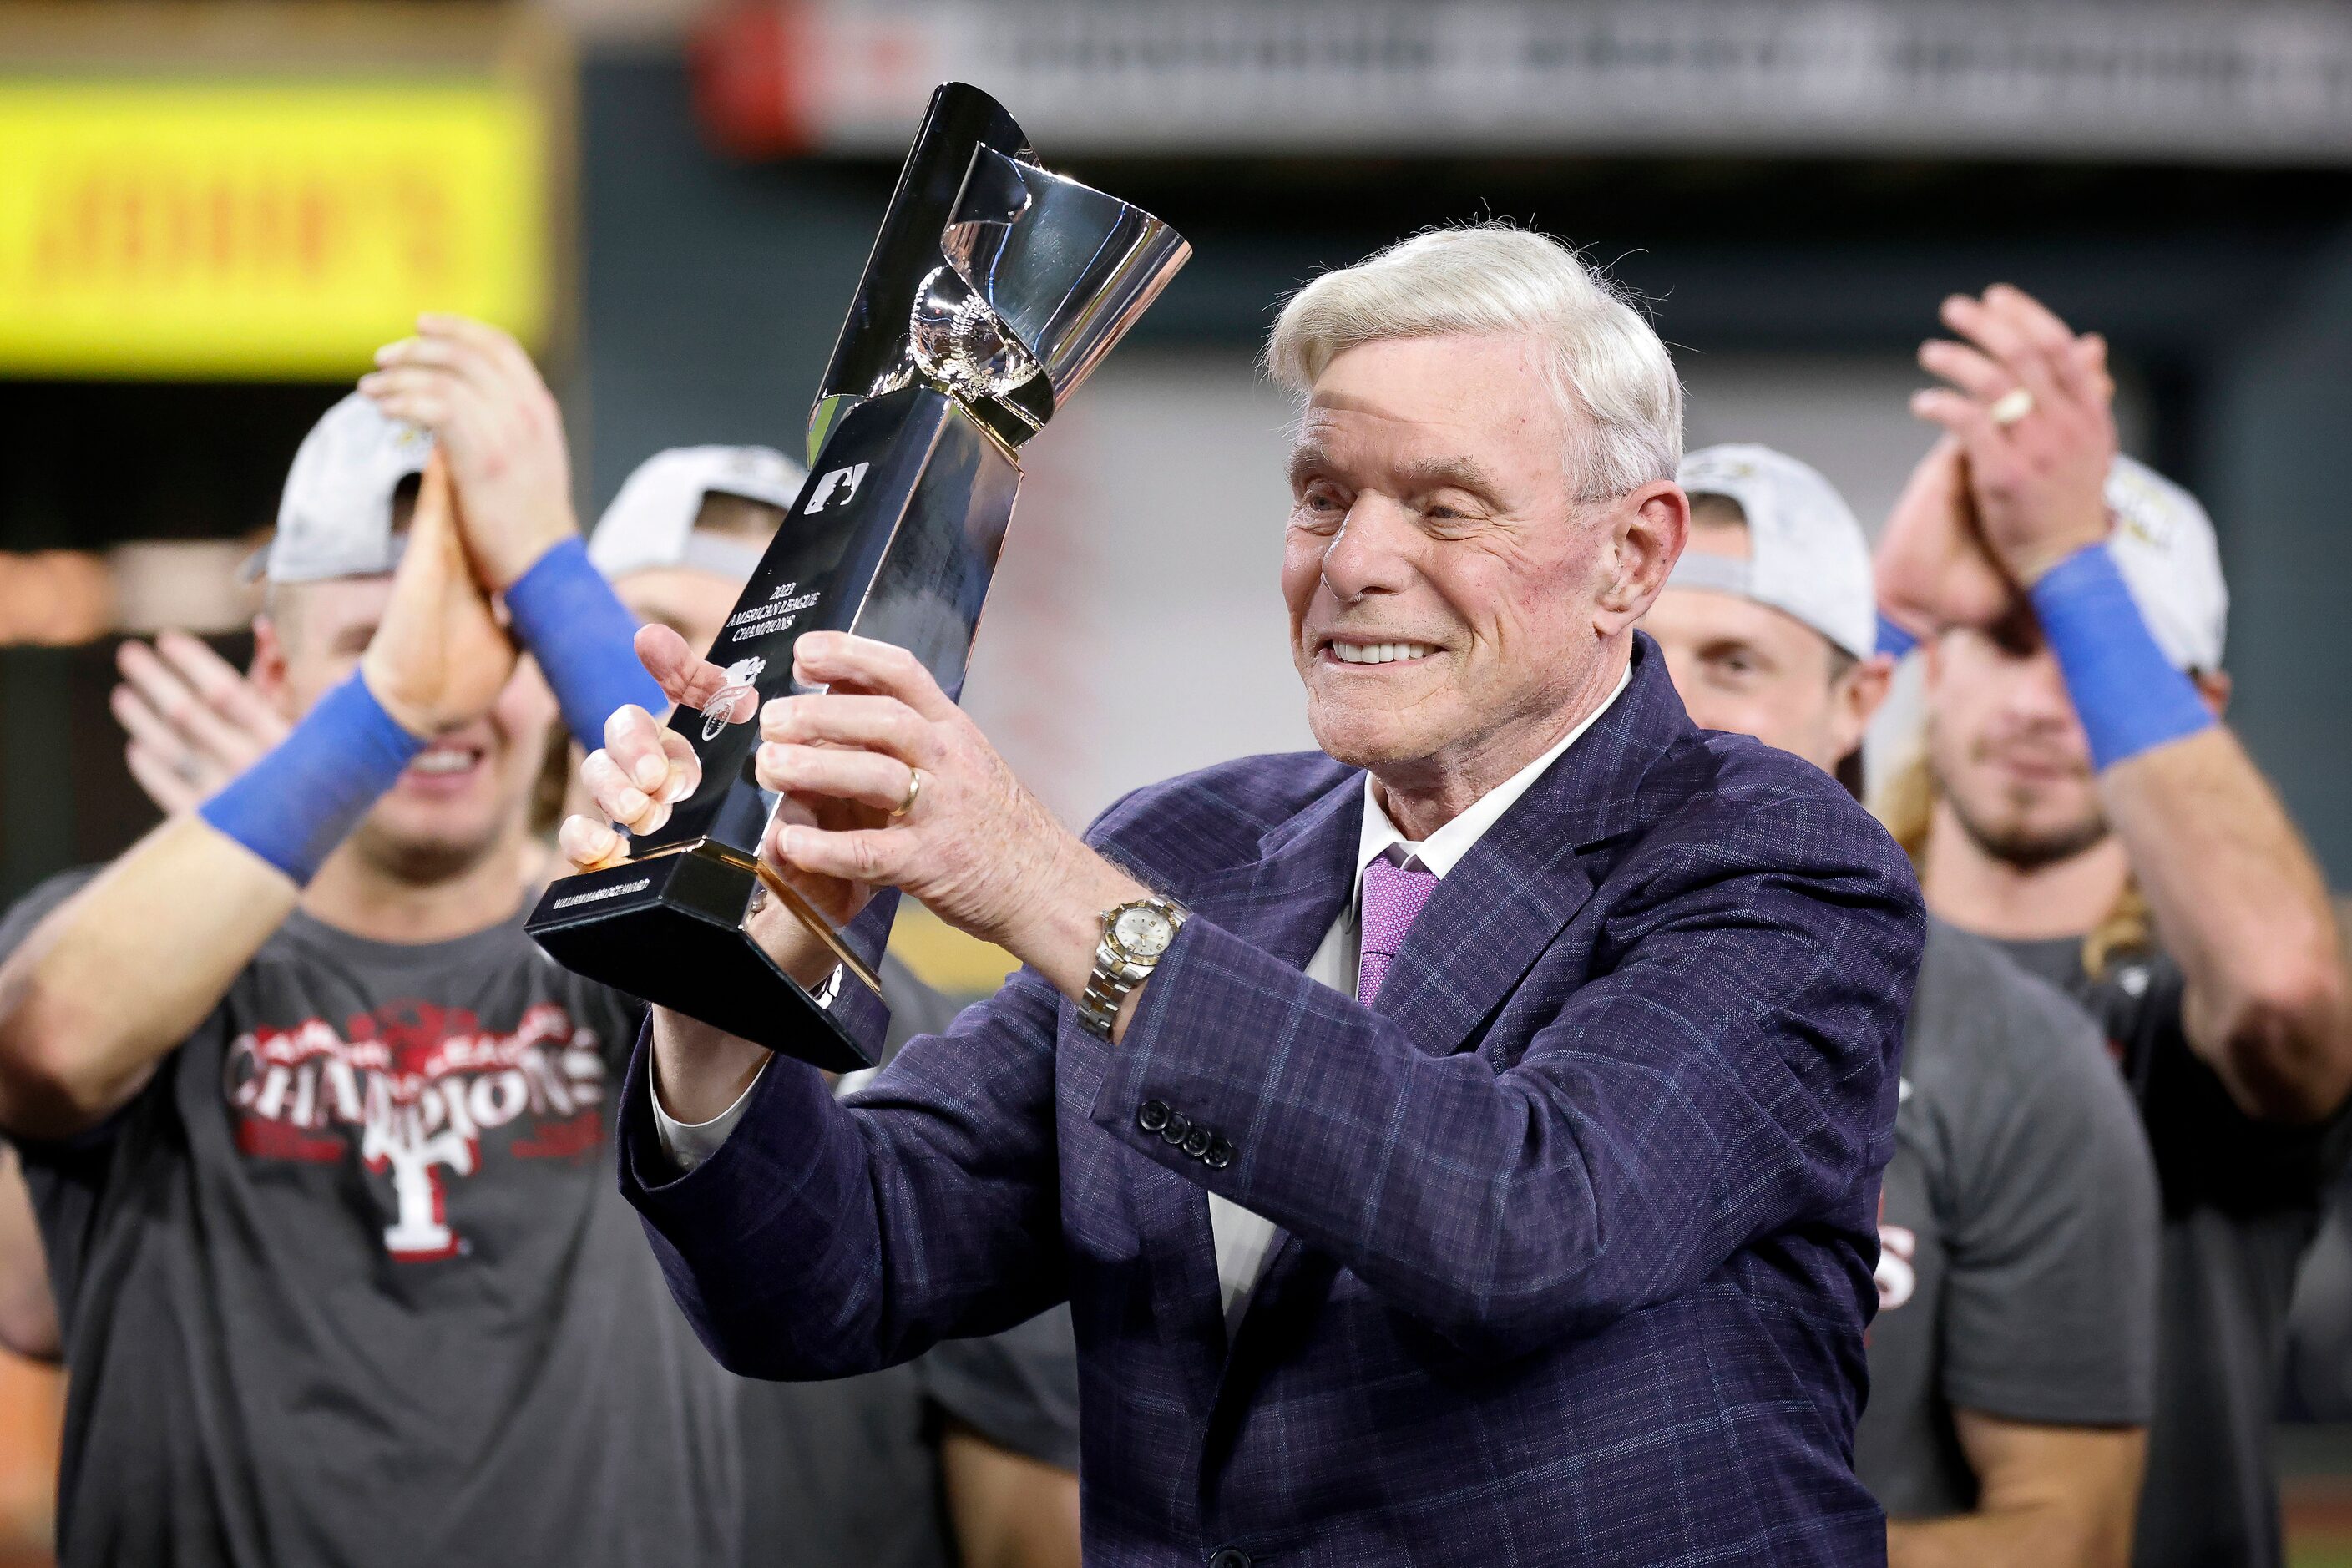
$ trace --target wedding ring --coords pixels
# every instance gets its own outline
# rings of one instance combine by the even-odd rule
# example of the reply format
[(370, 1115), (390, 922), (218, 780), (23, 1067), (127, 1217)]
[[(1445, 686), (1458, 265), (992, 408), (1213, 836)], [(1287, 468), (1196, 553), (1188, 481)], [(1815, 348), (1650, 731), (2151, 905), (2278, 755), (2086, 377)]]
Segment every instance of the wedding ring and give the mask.
[(2019, 385), (1992, 403), (1987, 410), (1988, 416), (1995, 426), (2005, 428), (2015, 424), (2032, 411), (2036, 405), (2032, 394), (2025, 387)]
[(917, 804), (923, 780), (923, 776), (919, 770), (910, 768), (909, 783), (904, 798), (900, 804), (887, 815), (892, 821), (905, 818)]

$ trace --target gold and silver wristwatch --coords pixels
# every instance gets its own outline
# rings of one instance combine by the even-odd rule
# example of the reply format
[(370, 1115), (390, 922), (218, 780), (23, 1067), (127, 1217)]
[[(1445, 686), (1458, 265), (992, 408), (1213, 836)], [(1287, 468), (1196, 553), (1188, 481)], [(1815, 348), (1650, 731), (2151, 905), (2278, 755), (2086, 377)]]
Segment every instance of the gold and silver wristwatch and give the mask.
[(1154, 895), (1113, 907), (1102, 914), (1102, 932), (1088, 984), (1077, 1005), (1081, 1021), (1097, 1037), (1108, 1041), (1120, 1006), (1127, 995), (1150, 976), (1187, 917), (1187, 910), (1169, 899)]

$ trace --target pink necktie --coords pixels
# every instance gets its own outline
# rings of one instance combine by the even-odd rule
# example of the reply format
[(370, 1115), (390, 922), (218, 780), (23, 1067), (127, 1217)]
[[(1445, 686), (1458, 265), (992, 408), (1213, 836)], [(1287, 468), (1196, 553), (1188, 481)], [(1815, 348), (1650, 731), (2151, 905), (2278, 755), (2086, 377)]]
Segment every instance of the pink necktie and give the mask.
[(1361, 880), (1362, 935), (1357, 987), (1359, 1000), (1368, 1007), (1373, 1005), (1394, 956), (1415, 921), (1435, 889), (1441, 879), (1415, 864), (1408, 868), (1392, 865), (1384, 856), (1365, 867)]

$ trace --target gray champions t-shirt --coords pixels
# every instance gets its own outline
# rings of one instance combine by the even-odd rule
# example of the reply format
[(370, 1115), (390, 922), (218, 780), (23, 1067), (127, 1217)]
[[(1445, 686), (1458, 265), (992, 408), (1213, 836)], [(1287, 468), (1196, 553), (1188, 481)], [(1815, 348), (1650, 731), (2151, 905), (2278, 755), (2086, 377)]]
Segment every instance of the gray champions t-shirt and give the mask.
[(1870, 1394), (1855, 1438), (1855, 1472), (1894, 1518), (1935, 1518), (1973, 1509), (1978, 1487), (1955, 1434), (1956, 1407), (2021, 1422), (2071, 1426), (2140, 1425), (2149, 1418), (2156, 1331), (2157, 1196), (2149, 1155), (2134, 1109), (2092, 1022), (2054, 987), (2022, 972), (1990, 943), (1931, 920), (1904, 1047), (1895, 1148), (1882, 1187), (1879, 1311), (1868, 1332)]
[[(910, 1363), (831, 1383), (741, 1384), (745, 1477), (745, 1562), (748, 1568), (953, 1568), (959, 1561), (945, 1499), (940, 1445), (947, 1423), (961, 1424), (999, 1447), (1068, 1470), (1077, 1465), (1077, 1373), (1073, 1329), (1066, 1306), (1058, 1306), (1009, 1331), (988, 1338), (943, 1342)], [(954, 1001), (927, 987), (893, 955), (880, 968), (884, 997), (891, 1012), (885, 1059), (910, 1037), (945, 1030), (957, 1010)], [(842, 1093), (854, 1093), (864, 1074), (842, 1083)]]
[(2095, 980), (2084, 973), (2079, 940), (2000, 943), (2013, 958), (2076, 995), (2104, 1028), (2142, 1117), (2158, 1170), (2162, 1208), (2157, 1391), (2134, 1552), (2137, 1568), (2263, 1568), (2284, 1560), (2271, 1447), (2284, 1360), (2284, 1321), (2302, 1255), (2315, 1233), (2326, 1188), (2343, 1163), (2352, 1113), (2316, 1127), (2294, 1127), (2250, 1118), (2187, 1041), (2183, 1021), (2184, 975), (2161, 952), (2116, 960)]
[[(616, 1184), (611, 1126), (623, 1058), (637, 1032), (635, 1005), (546, 961), (514, 920), (462, 940), (407, 947), (361, 941), (297, 913), (270, 939), (215, 1011), (123, 1111), (80, 1139), (23, 1149), (56, 1289), (70, 1377), (58, 1514), (65, 1564), (609, 1565), (734, 1564), (740, 1560), (740, 1473), (735, 1384), (694, 1341)], [(68, 889), (52, 883), (0, 923), (3, 952)]]

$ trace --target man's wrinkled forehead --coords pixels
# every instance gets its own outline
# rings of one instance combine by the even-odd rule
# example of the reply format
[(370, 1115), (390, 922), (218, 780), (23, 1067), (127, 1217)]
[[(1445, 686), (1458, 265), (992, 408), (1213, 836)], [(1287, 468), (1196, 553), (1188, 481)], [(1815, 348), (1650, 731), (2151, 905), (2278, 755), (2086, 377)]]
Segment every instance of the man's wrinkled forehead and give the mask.
[(1337, 354), (1309, 387), (1290, 465), (1295, 480), (1302, 468), (1318, 464), (1357, 480), (1411, 494), (1456, 485), (1494, 494), (1495, 481), (1535, 463), (1548, 471), (1566, 445), (1560, 413), (1526, 342), (1503, 337), (1467, 336), (1374, 341)]
[(1302, 412), (1296, 447), (1326, 452), (1336, 460), (1361, 461), (1435, 446), (1461, 447), (1475, 435), (1476, 426), (1453, 407), (1413, 407), (1409, 399), (1346, 390), (1325, 391), (1319, 384)]
[(1306, 419), (1310, 423), (1319, 419), (1328, 420), (1350, 415), (1362, 415), (1376, 418), (1395, 418), (1401, 416), (1389, 399), (1346, 384), (1334, 384), (1328, 373), (1309, 391), (1306, 405)]
[(1352, 345), (1335, 354), (1313, 381), (1305, 401), (1307, 420), (1322, 416), (1374, 423), (1490, 430), (1557, 417), (1557, 405), (1543, 368), (1539, 346), (1522, 337), (1475, 334), (1374, 340)]
[(1295, 489), (1321, 475), (1343, 477), (1360, 485), (1377, 485), (1399, 494), (1426, 494), (1451, 486), (1493, 496), (1499, 486), (1492, 464), (1477, 455), (1484, 443), (1472, 422), (1455, 416), (1428, 421), (1387, 405), (1382, 400), (1342, 394), (1320, 404), (1310, 399), (1288, 458), (1287, 471)]

